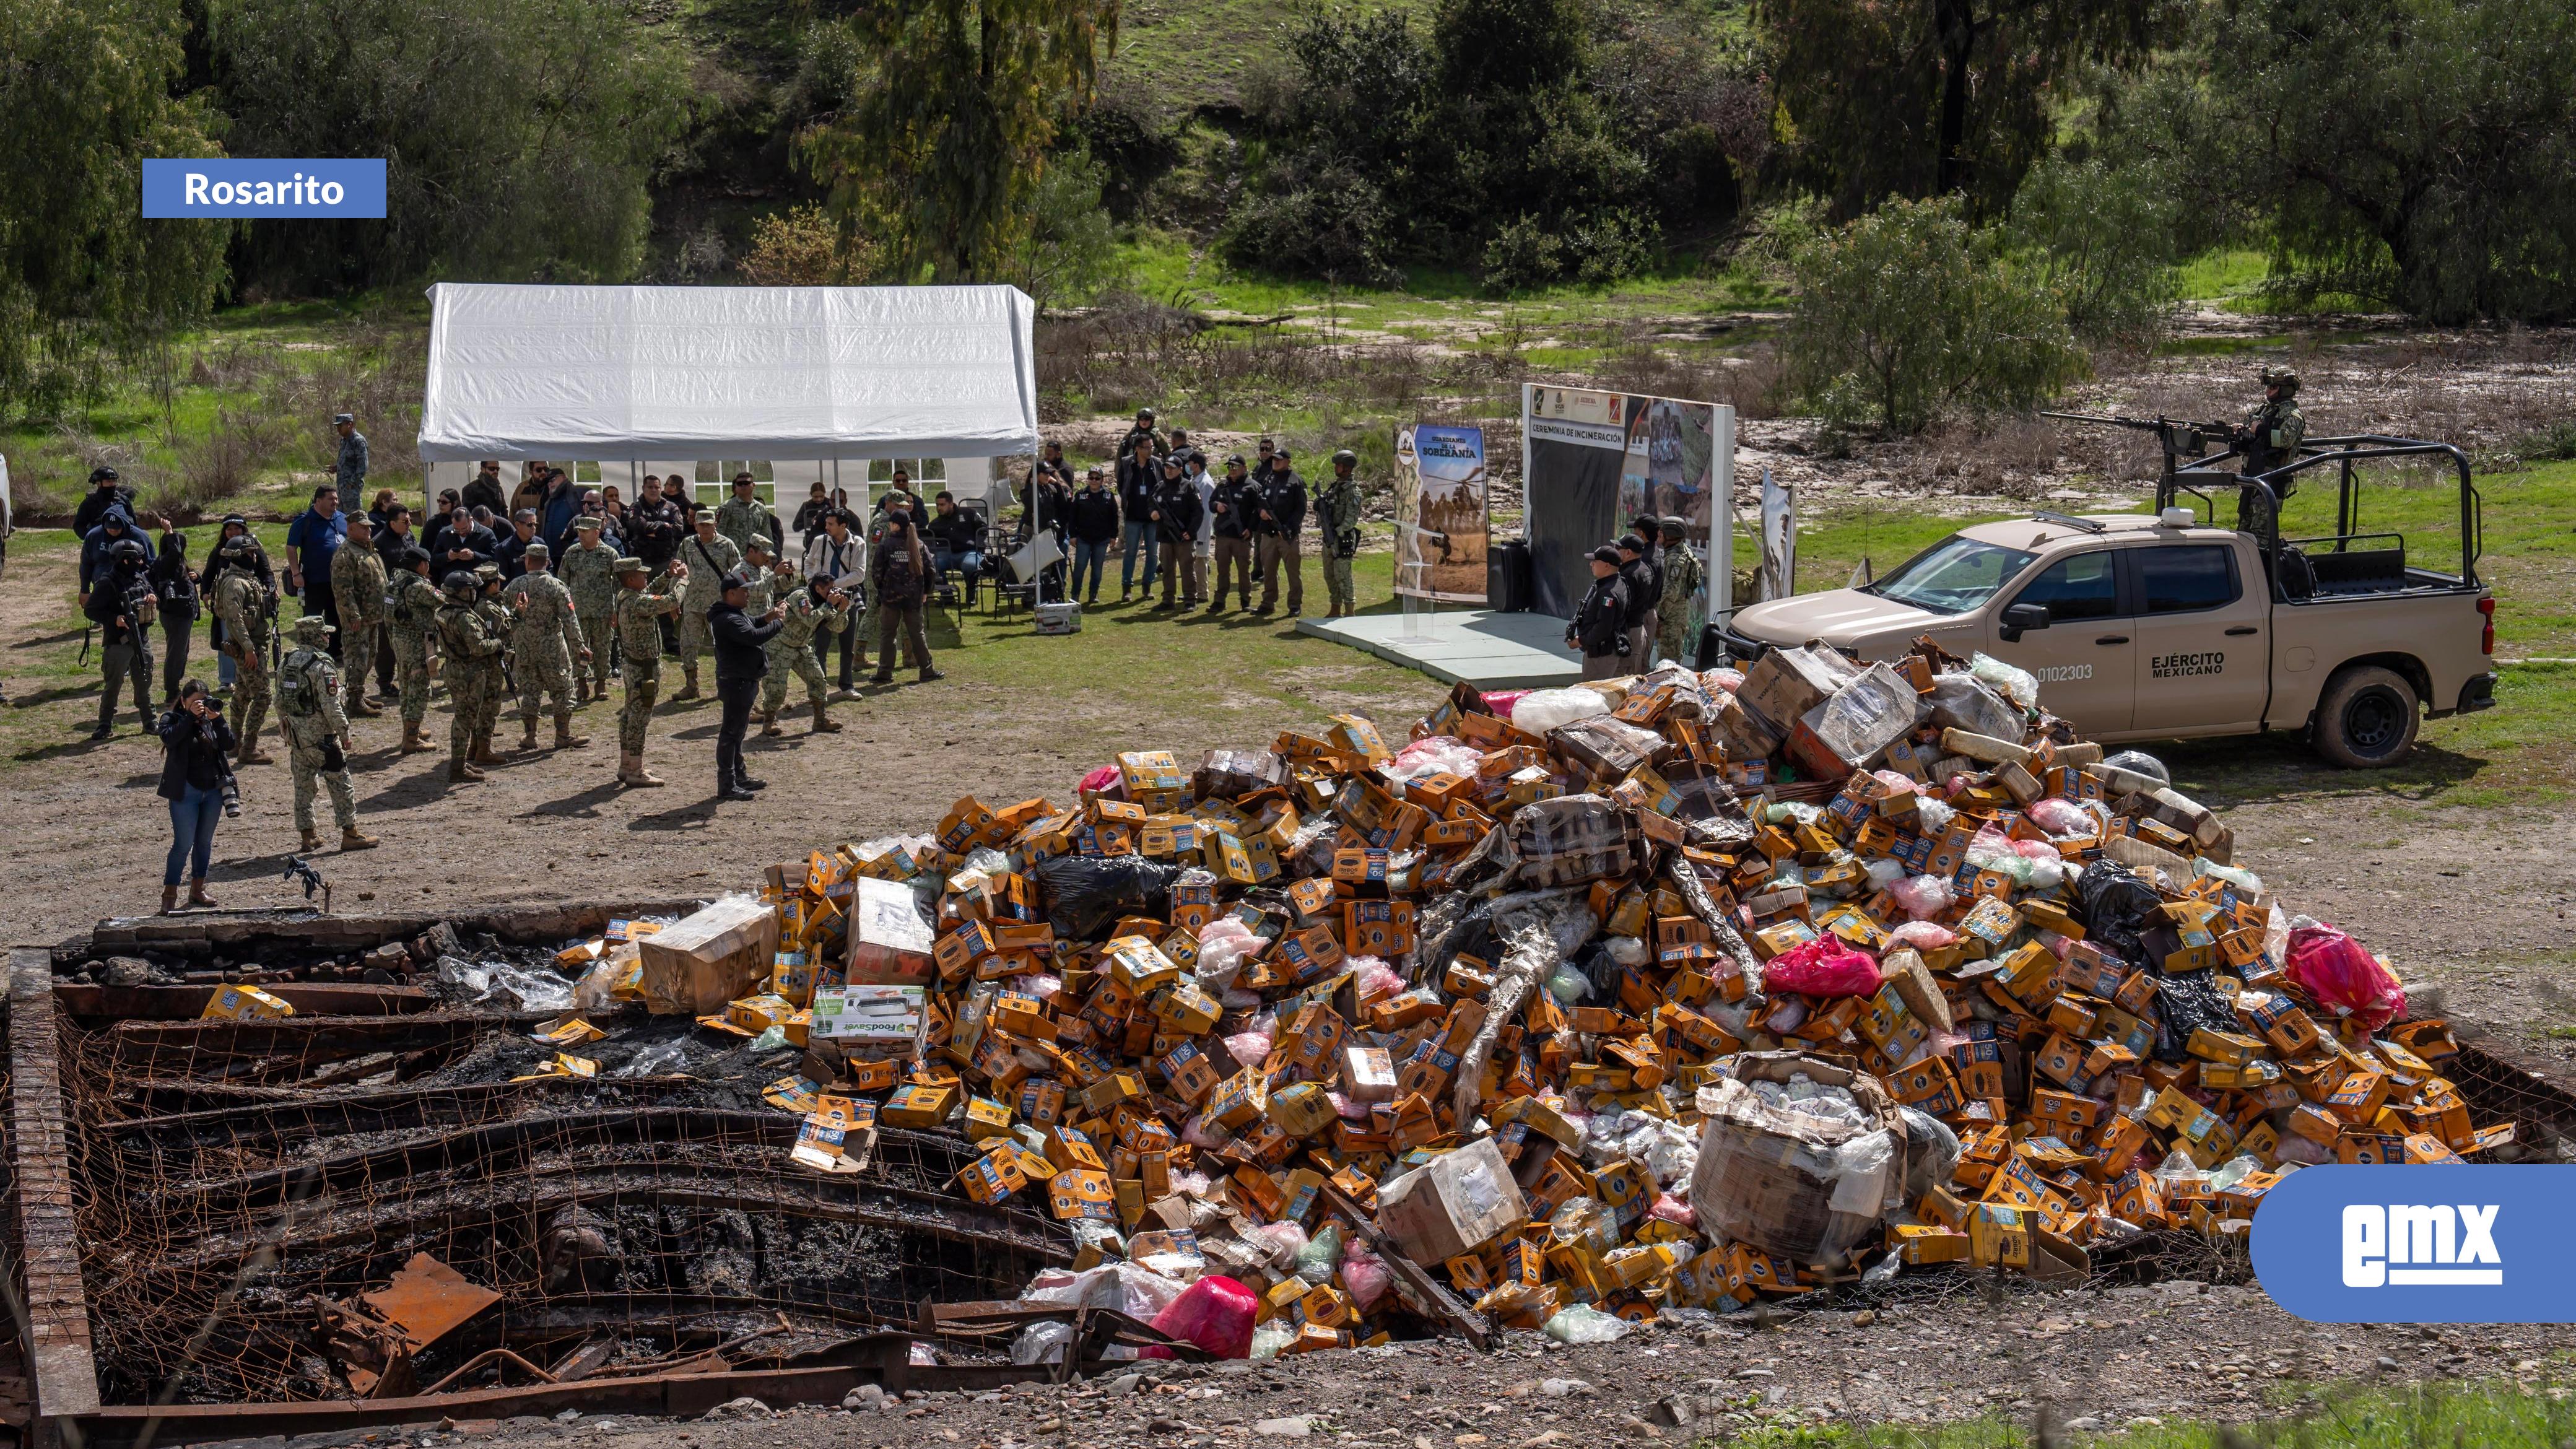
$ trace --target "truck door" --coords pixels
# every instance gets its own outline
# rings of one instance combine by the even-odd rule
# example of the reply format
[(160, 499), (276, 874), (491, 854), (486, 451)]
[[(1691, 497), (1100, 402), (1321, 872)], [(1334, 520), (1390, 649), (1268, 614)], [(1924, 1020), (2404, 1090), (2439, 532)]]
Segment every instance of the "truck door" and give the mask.
[(2068, 554), (2049, 564), (2016, 591), (1998, 596), (2000, 603), (1991, 617), (2000, 619), (2002, 606), (2039, 603), (2050, 609), (2051, 627), (2025, 631), (2017, 641), (2006, 642), (1997, 634), (1991, 647), (1997, 656), (2033, 673), (2039, 679), (2041, 704), (2091, 736), (2122, 733), (2130, 729), (2136, 686), (2133, 632), (2122, 605), (2119, 554), (2132, 551), (2105, 547)]
[(2174, 542), (2126, 550), (2136, 611), (2136, 703), (2133, 728), (2136, 732), (2187, 735), (2251, 731), (2261, 722), (2270, 676), (2268, 601), (2258, 579), (2246, 578), (2232, 543)]

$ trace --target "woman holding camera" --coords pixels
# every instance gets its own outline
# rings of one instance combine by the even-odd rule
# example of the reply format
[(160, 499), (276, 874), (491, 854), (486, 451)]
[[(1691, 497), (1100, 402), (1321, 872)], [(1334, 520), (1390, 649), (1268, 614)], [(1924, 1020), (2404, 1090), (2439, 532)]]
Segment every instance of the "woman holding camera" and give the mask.
[(203, 681), (191, 677), (180, 686), (176, 703), (156, 726), (166, 753), (157, 794), (168, 801), (174, 839), (166, 858), (161, 913), (175, 912), (183, 863), (189, 867), (189, 906), (216, 906), (205, 890), (212, 844), (220, 813), (238, 810), (230, 762), (238, 741)]

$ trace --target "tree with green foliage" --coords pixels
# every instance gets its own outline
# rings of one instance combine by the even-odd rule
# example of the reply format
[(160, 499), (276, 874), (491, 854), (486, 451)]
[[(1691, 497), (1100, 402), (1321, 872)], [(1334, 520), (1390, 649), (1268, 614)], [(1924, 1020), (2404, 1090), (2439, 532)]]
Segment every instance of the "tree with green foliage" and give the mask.
[(1911, 435), (1956, 408), (2032, 407), (2084, 373), (2088, 362), (2068, 330), (2058, 295), (2006, 263), (1991, 238), (1972, 232), (1955, 197), (1924, 201), (1893, 200), (1805, 248), (1796, 265), (1798, 302), (1784, 350), (1792, 387), (1824, 416), (1841, 425), (1873, 422), (1890, 434)]
[(216, 119), (201, 102), (172, 99), (183, 66), (180, 7), (176, 0), (0, 0), (0, 214), (0, 415), (50, 416), (101, 391), (110, 363), (203, 316), (222, 287), (229, 222), (142, 219), (139, 215), (142, 158), (214, 156)]
[(439, 274), (498, 280), (617, 281), (629, 277), (642, 258), (654, 171), (687, 118), (681, 56), (623, 4), (586, 0), (207, 0), (205, 38), (211, 74), (232, 123), (226, 141), (240, 155), (381, 156), (387, 160), (388, 204), (384, 221), (288, 221), (251, 224), (237, 258), (242, 281), (298, 290), (360, 288)]
[(1092, 97), (1100, 52), (1115, 46), (1117, 0), (886, 0), (840, 22), (858, 41), (858, 65), (845, 108), (816, 122), (800, 136), (800, 155), (828, 192), (830, 209), (884, 241), (898, 276), (928, 275), (942, 282), (997, 278), (1031, 233), (1032, 207), (1059, 141)]
[(2137, 56), (2153, 38), (2162, 0), (1920, 0), (1902, 5), (1880, 0), (1754, 0), (1766, 65), (1780, 104), (1790, 177), (1830, 197), (1840, 215), (1856, 215), (1885, 198), (1963, 194), (1976, 216), (1998, 215), (2017, 190), (2024, 172), (2048, 151), (2055, 107), (2065, 99), (2081, 64)]
[(2355, 293), (2442, 323), (2492, 317), (2551, 322), (2576, 318), (2576, 66), (2576, 10), (2561, 0), (2235, 0), (2211, 14), (2207, 84), (2194, 93), (2213, 114), (2205, 127), (2230, 157), (2230, 177), (2274, 249), (2276, 266), (2317, 290)]
[(2179, 295), (2176, 240), (2181, 226), (2179, 193), (2166, 166), (2151, 162), (2118, 167), (2097, 156), (2077, 161), (2062, 154), (2045, 159), (2027, 175), (2015, 199), (2007, 234), (2015, 259), (2061, 298), (2070, 330), (2087, 345), (2143, 348), (2160, 339), (2168, 330)]

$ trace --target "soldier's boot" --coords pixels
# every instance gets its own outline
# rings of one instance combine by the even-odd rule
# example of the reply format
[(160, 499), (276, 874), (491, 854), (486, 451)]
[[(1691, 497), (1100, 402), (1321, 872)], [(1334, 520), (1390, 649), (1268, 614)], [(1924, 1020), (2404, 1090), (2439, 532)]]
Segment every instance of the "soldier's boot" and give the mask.
[(159, 914), (171, 914), (176, 911), (179, 888), (177, 885), (163, 885)]
[(379, 717), (385, 712), (383, 708), (369, 701), (367, 697), (361, 693), (352, 695), (344, 705), (344, 711), (350, 715), (364, 717)]
[(259, 751), (256, 737), (244, 738), (235, 760), (236, 766), (245, 766), (274, 763), (273, 757)]
[(763, 709), (759, 715), (761, 723), (760, 734), (764, 737), (774, 737), (783, 735), (783, 731), (777, 724), (777, 710)]
[(576, 688), (575, 707), (586, 706), (591, 700), (591, 686), (588, 676), (584, 675), (576, 680)]
[(456, 757), (451, 759), (448, 768), (448, 779), (450, 783), (469, 783), (483, 780), (487, 777), (484, 772), (477, 768), (466, 758)]
[(306, 828), (301, 830), (299, 850), (304, 853), (318, 853), (322, 848), (320, 835), (316, 829)]
[(818, 699), (813, 702), (813, 733), (838, 733), (844, 727), (829, 718), (825, 701)]
[(537, 730), (537, 719), (534, 712), (525, 714), (523, 721), (523, 736), (517, 747), (522, 750), (534, 750), (540, 747)]
[(700, 697), (698, 673), (698, 665), (693, 661), (684, 662), (684, 684), (682, 689), (670, 696), (673, 703), (695, 700)]
[[(468, 763), (476, 765), (499, 765), (504, 764), (493, 747), (491, 731), (478, 731), (473, 737), (468, 755)], [(533, 744), (533, 726), (531, 726), (531, 744)]]
[(661, 787), (667, 782), (650, 774), (645, 767), (642, 754), (639, 752), (622, 756), (622, 763), (618, 778), (624, 784), (630, 787), (643, 788)]
[(406, 721), (404, 725), (404, 733), (398, 749), (399, 753), (406, 754), (425, 752), (435, 748), (422, 731), (422, 727), (418, 722)]
[(379, 843), (376, 838), (364, 834), (353, 825), (342, 829), (341, 833), (340, 848), (343, 852), (365, 850), (375, 848)]
[(560, 749), (577, 749), (586, 747), (590, 742), (589, 736), (575, 736), (572, 732), (570, 711), (566, 711), (555, 715), (554, 747)]

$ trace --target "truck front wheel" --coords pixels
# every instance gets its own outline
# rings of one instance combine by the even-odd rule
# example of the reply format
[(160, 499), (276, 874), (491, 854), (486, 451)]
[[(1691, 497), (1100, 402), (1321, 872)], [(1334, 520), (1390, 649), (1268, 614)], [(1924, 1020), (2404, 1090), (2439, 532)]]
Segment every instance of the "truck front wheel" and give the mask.
[(2413, 687), (2403, 676), (2383, 667), (2364, 666), (2345, 669), (2331, 679), (2318, 708), (2311, 734), (2312, 746), (2329, 761), (2345, 768), (2379, 768), (2394, 765), (2410, 750), (2418, 732), (2420, 717), (2419, 700)]

